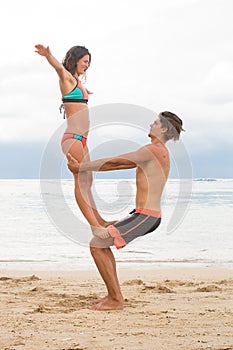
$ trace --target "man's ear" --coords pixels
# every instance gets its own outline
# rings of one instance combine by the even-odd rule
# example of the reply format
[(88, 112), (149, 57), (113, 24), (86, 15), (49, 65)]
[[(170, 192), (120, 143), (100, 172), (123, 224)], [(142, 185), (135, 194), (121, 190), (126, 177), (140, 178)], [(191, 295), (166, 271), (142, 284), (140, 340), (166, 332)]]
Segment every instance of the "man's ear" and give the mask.
[(161, 129), (161, 130), (163, 134), (167, 132), (168, 130), (169, 129), (164, 127), (162, 128)]

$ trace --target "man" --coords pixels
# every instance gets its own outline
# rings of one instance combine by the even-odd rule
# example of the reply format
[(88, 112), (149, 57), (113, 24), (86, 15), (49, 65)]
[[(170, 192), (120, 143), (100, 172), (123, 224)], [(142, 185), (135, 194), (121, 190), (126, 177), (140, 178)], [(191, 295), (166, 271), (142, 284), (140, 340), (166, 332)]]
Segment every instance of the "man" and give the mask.
[(116, 222), (106, 228), (92, 227), (92, 231), (94, 236), (90, 243), (90, 250), (96, 265), (105, 284), (108, 292), (107, 296), (99, 301), (91, 308), (97, 310), (123, 309), (123, 299), (117, 275), (115, 258), (109, 246), (115, 245), (117, 249), (121, 249), (132, 240), (155, 230), (159, 225), (161, 221), (161, 209), (160, 205), (162, 193), (169, 174), (170, 166), (170, 160), (168, 151), (165, 144), (169, 139), (178, 140), (181, 131), (184, 131), (182, 127), (182, 120), (177, 116), (170, 112), (162, 112), (150, 126), (150, 130), (148, 135), (151, 139), (151, 143), (133, 152), (110, 158), (101, 159), (89, 162), (78, 163), (70, 154), (67, 155), (68, 161), (68, 168), (74, 173), (78, 173), (86, 171), (106, 171), (136, 168), (136, 208), (130, 213), (130, 217)]

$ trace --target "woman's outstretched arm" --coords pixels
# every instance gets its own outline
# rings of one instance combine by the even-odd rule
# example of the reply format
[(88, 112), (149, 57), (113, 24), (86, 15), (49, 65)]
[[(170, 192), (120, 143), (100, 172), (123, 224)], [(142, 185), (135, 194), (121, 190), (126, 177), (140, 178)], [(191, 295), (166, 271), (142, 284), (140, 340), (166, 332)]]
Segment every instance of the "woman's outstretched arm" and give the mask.
[(53, 56), (49, 47), (49, 46), (46, 47), (40, 44), (36, 45), (35, 44), (36, 51), (38, 54), (46, 58), (48, 62), (56, 71), (61, 81), (62, 80), (67, 79), (69, 76), (69, 74), (62, 64)]

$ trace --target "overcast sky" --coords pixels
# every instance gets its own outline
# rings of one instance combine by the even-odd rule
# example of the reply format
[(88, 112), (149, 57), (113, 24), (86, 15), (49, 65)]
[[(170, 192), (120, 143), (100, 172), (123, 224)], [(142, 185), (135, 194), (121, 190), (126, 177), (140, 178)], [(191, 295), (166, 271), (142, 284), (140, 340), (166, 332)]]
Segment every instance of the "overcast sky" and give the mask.
[[(106, 0), (72, 1), (50, 1), (14, 0), (1, 4), (1, 34), (0, 83), (0, 136), (1, 178), (38, 177), (42, 152), (52, 135), (64, 122), (58, 110), (61, 100), (56, 73), (48, 64), (45, 59), (34, 52), (34, 45), (39, 43), (49, 45), (54, 56), (61, 61), (70, 47), (77, 45), (85, 45), (92, 53), (92, 62), (88, 74), (86, 86), (95, 93), (90, 96), (89, 108), (94, 109), (99, 105), (116, 103), (137, 105), (157, 113), (163, 110), (169, 110), (177, 114), (183, 119), (186, 131), (181, 138), (190, 156), (194, 177), (233, 177), (232, 155), (233, 145), (233, 48), (232, 44), (233, 30), (233, 0), (125, 0), (121, 2)], [(110, 125), (104, 130), (90, 133), (90, 149), (95, 147), (95, 139), (107, 139), (120, 131)], [(128, 136), (133, 138), (131, 129)]]

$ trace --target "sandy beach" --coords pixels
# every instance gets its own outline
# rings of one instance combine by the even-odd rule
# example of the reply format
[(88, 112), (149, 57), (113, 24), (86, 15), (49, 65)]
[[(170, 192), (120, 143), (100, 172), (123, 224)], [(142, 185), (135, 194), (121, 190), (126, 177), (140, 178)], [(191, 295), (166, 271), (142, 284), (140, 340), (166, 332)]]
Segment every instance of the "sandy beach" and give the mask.
[(209, 349), (214, 350), (233, 349), (233, 270), (224, 268), (215, 268), (211, 267), (195, 268), (174, 268), (147, 270), (141, 270), (119, 269), (119, 276), (125, 300), (124, 310), (118, 311), (94, 311), (89, 309), (93, 302), (105, 295), (105, 288), (96, 270), (84, 271), (29, 271), (0, 271), (1, 314), (0, 350), (42, 350), (46, 349), (57, 350), (92, 350), (123, 349), (142, 350)]

